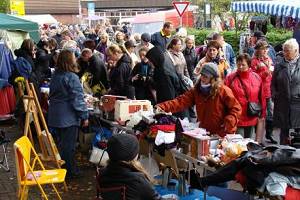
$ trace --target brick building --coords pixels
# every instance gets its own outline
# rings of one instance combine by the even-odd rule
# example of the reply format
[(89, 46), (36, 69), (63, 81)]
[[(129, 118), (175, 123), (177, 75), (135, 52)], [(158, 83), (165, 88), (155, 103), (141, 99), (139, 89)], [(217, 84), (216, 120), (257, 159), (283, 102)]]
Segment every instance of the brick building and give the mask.
[(65, 23), (74, 23), (78, 22), (79, 18), (78, 19), (80, 1), (78, 0), (25, 0), (25, 10), (26, 14), (30, 15), (39, 14), (50, 14), (60, 22)]

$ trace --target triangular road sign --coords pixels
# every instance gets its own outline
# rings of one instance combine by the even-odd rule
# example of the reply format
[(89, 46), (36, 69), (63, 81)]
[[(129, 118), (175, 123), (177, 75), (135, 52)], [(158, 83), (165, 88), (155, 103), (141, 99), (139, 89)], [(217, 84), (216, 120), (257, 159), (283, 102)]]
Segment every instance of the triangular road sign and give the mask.
[(191, 2), (185, 1), (183, 2), (173, 2), (173, 5), (177, 11), (180, 17), (182, 17), (182, 16), (190, 3)]

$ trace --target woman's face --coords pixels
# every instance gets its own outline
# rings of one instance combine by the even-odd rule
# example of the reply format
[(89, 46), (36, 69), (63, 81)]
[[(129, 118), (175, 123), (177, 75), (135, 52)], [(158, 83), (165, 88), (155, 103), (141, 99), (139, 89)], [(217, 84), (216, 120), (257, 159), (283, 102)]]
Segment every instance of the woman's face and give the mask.
[(145, 63), (149, 62), (148, 61), (148, 59), (146, 57), (146, 51), (141, 51), (139, 55), (142, 62), (143, 61)]
[(36, 58), (37, 47), (35, 45), (32, 50), (32, 57), (35, 58)]
[(118, 33), (116, 36), (116, 38), (119, 42), (120, 41), (124, 40), (124, 35), (122, 33)]
[(107, 41), (107, 37), (106, 36), (102, 36), (101, 39), (101, 43), (106, 43)]
[(172, 49), (177, 52), (178, 52), (182, 49), (181, 48), (182, 45), (180, 40), (178, 40), (178, 42), (174, 45)]
[(237, 70), (242, 71), (247, 71), (249, 68), (248, 64), (244, 58), (242, 61), (238, 61), (237, 64)]
[(267, 57), (268, 55), (268, 48), (263, 48), (256, 50), (257, 52), (257, 56), (260, 57)]
[(117, 53), (111, 53), (113, 54), (109, 55), (109, 59), (114, 62), (117, 62), (119, 59), (119, 53), (115, 52)]
[(297, 50), (290, 47), (285, 47), (283, 48), (283, 52), (284, 58), (288, 61), (290, 61), (296, 58), (298, 54)]
[(218, 49), (212, 46), (208, 48), (207, 51), (207, 55), (211, 58), (213, 59), (217, 57), (218, 53)]
[(201, 83), (201, 84), (205, 84), (206, 85), (210, 83), (211, 82), (211, 78), (210, 77), (203, 74), (202, 73), (200, 77)]
[(186, 43), (187, 48), (189, 49), (193, 48), (194, 42), (193, 40), (188, 40)]

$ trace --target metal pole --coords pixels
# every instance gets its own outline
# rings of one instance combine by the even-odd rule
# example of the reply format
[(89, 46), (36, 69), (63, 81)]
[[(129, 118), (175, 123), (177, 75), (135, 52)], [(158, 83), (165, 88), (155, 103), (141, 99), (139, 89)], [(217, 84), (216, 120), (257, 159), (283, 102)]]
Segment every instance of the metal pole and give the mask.
[(183, 27), (183, 14), (180, 18), (180, 27)]

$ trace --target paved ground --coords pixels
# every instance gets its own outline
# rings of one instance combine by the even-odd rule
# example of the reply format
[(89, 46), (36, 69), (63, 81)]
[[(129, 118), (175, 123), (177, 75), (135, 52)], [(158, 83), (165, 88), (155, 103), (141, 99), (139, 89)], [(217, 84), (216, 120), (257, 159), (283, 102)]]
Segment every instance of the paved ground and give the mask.
[[(59, 190), (62, 194), (62, 198), (65, 200), (67, 199), (74, 200), (87, 200), (94, 199), (96, 194), (95, 175), (95, 171), (94, 166), (90, 165), (87, 160), (87, 156), (78, 155), (77, 157), (79, 166), (83, 174), (83, 177), (79, 179), (75, 179), (67, 181), (69, 191), (64, 193), (62, 185), (58, 185)], [(16, 200), (17, 198), (16, 194), (17, 188), (17, 181), (16, 174), (15, 159), (13, 149), (13, 144), (18, 138), (22, 136), (21, 131), (17, 128), (17, 124), (10, 124), (0, 125), (0, 129), (7, 131), (7, 137), (11, 138), (11, 142), (8, 147), (8, 153), (10, 172), (7, 172), (0, 168), (0, 200)], [(36, 200), (41, 199), (40, 193), (37, 187), (33, 187), (30, 190), (28, 199), (32, 200)], [(53, 199), (57, 199), (53, 193), (52, 189), (46, 186), (46, 190), (49, 195), (49, 200)], [(0, 160), (3, 155), (1, 146), (0, 153)]]

